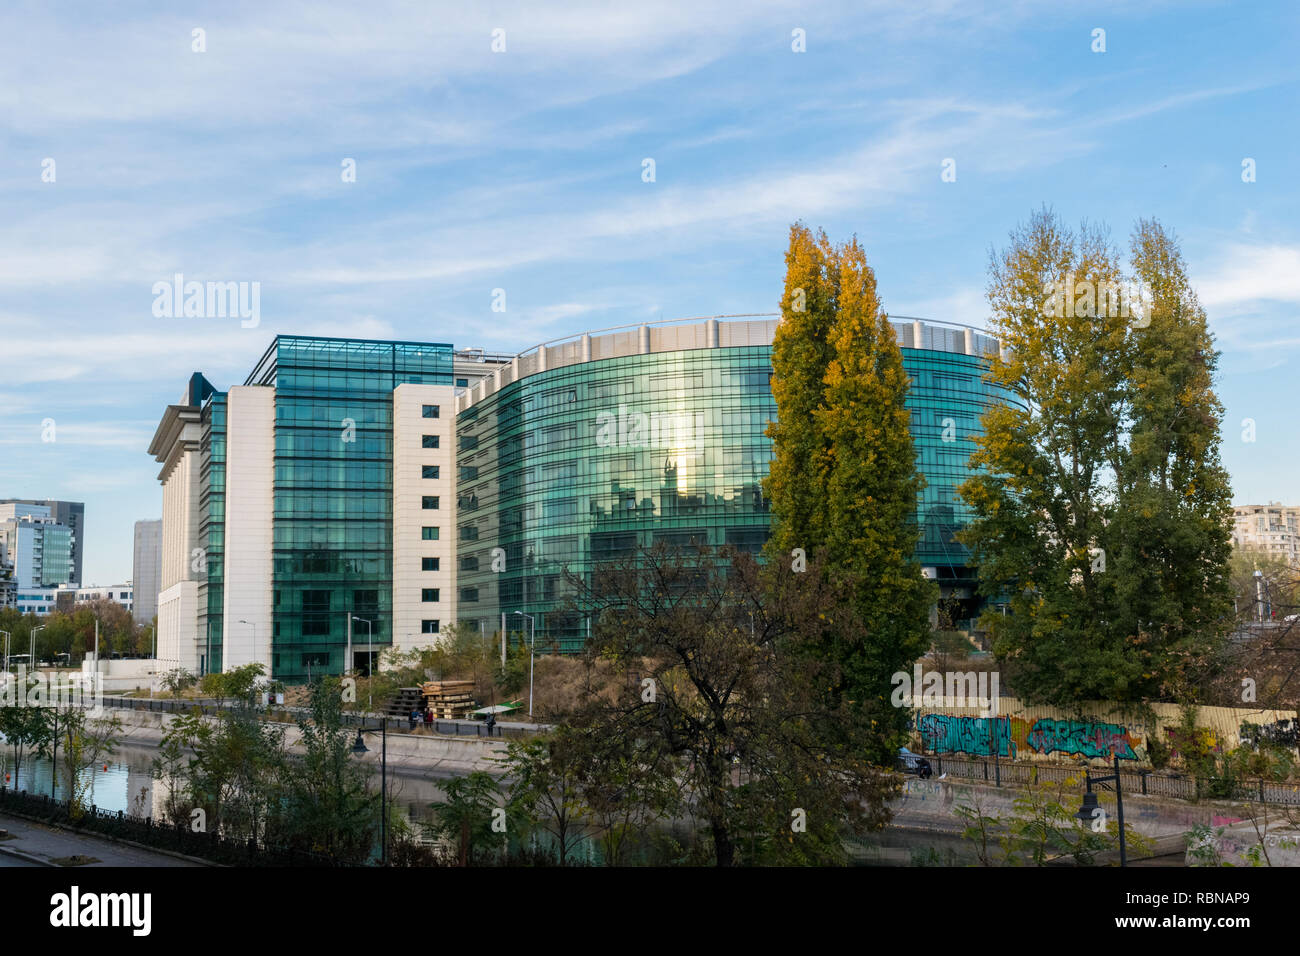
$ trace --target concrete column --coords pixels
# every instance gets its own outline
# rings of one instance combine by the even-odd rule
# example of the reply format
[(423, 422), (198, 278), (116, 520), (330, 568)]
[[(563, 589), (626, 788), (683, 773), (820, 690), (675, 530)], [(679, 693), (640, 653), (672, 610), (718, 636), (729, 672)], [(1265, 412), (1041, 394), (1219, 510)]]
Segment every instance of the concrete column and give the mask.
[(580, 344), (581, 361), (586, 362), (591, 361), (591, 339), (589, 334), (585, 333), (581, 336)]
[(964, 350), (967, 355), (976, 355), (975, 334), (972, 329), (968, 328), (964, 330)]
[(719, 322), (715, 319), (711, 319), (706, 322), (706, 343), (708, 348), (719, 348)]
[(919, 350), (923, 348), (924, 336), (924, 327), (922, 322), (918, 320), (913, 322), (912, 333), (912, 347)]
[(544, 344), (537, 349), (536, 368), (538, 372), (546, 371), (547, 367), (547, 347)]
[(651, 340), (650, 329), (648, 325), (643, 325), (640, 329), (640, 354), (649, 354), (651, 350)]

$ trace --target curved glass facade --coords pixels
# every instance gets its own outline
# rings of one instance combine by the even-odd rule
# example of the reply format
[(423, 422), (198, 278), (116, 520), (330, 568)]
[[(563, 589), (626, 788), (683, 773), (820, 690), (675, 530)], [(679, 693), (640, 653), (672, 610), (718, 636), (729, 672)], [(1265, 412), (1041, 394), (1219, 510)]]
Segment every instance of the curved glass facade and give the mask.
[[(761, 487), (771, 458), (771, 441), (763, 432), (777, 410), (770, 390), (771, 348), (768, 344), (666, 350), (575, 361), (558, 368), (539, 368), (465, 404), (457, 418), (457, 617), (489, 634), (500, 628), (501, 616), (520, 612), (534, 616), (539, 642), (574, 652), (586, 637), (586, 622), (564, 618), (563, 569), (585, 574), (595, 562), (619, 558), (656, 543), (725, 545), (758, 552), (766, 538), (771, 515)], [(948, 349), (971, 344), (962, 332), (926, 326), (927, 348), (903, 348), (904, 365), (914, 380), (909, 400), (919, 467), (929, 482), (917, 505), (922, 536), (916, 557), (944, 585), (944, 593), (973, 604), (973, 569), (965, 567), (968, 552), (952, 537), (969, 517), (957, 494), (984, 408), (998, 397), (983, 380), (984, 358)], [(914, 342), (911, 325), (897, 325), (901, 341)], [(525, 631), (516, 617), (505, 622), (509, 631)], [(977, 336), (980, 348), (997, 347), (988, 338)]]
[[(537, 632), (566, 650), (577, 650), (585, 634), (585, 622), (561, 619), (564, 566), (576, 573), (589, 570), (593, 562), (620, 558), (657, 543), (722, 545), (757, 550), (766, 538), (769, 518), (761, 487), (772, 451), (764, 431), (776, 408), (770, 392), (770, 347), (689, 350), (612, 358), (539, 373), (509, 385), (458, 415), (458, 617), (495, 631), (501, 614), (519, 611), (537, 616)], [(504, 550), (505, 571), (492, 572), (493, 548)]]

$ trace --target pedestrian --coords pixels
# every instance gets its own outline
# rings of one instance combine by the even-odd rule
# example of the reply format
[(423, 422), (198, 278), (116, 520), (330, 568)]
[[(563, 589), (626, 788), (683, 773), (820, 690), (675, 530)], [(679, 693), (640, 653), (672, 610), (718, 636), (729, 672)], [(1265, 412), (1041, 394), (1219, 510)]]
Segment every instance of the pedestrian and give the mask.
[(409, 728), (412, 732), (415, 730), (416, 724), (419, 714), (417, 710), (413, 709), (409, 715)]
[(428, 707), (425, 713), (425, 718), (426, 726), (432, 731), (434, 719), (432, 708)]
[(492, 736), (496, 721), (495, 713), (489, 712), (486, 719), (487, 727), (487, 734), (490, 738)]

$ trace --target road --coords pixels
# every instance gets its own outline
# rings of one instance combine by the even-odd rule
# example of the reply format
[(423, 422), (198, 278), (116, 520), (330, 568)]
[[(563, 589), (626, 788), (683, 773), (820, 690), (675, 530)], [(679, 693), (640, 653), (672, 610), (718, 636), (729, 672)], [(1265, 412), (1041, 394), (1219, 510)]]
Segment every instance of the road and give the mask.
[(62, 830), (14, 817), (0, 816), (0, 829), (7, 831), (7, 838), (0, 841), (0, 866), (143, 867), (189, 867), (203, 865), (185, 859), (93, 836)]

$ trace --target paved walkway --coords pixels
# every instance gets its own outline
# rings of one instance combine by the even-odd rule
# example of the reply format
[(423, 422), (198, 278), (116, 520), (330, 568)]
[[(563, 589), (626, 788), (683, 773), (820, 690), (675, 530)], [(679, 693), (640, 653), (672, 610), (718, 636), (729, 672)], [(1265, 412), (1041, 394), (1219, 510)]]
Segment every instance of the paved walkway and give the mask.
[[(202, 865), (184, 859), (85, 834), (72, 832), (17, 818), (0, 815), (0, 828), (8, 831), (9, 839), (0, 840), (0, 866), (47, 865), (103, 867), (185, 867)], [(89, 858), (92, 862), (77, 863), (73, 857)]]

